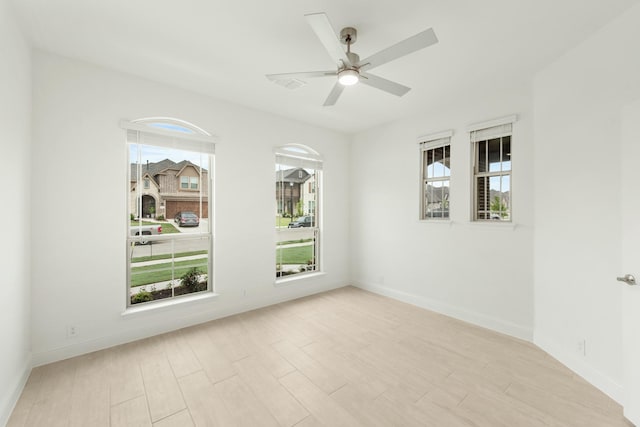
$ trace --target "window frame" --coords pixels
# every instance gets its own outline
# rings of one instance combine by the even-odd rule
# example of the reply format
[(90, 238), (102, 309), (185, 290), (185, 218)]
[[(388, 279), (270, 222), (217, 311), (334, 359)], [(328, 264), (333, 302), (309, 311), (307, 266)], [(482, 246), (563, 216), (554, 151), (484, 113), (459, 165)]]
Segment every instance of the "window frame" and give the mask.
[[(514, 223), (513, 210), (513, 147), (514, 124), (517, 120), (517, 114), (472, 125), (466, 129), (470, 134), (471, 151), (472, 155), (471, 162), (471, 222), (478, 223), (510, 224)], [(490, 206), (491, 202), (489, 197), (489, 218), (480, 218), (478, 204), (478, 195), (479, 191), (478, 182), (479, 177), (489, 179), (493, 177), (508, 177), (509, 181), (509, 198), (507, 219), (499, 218), (492, 218)], [(479, 171), (479, 143), (486, 143), (488, 146), (489, 141), (499, 139), (500, 143), (499, 149), (501, 166), (499, 171)], [(503, 160), (503, 139), (509, 137), (509, 160), (510, 166), (508, 170), (502, 170)], [(487, 159), (487, 169), (489, 169), (489, 164)]]
[[(131, 145), (137, 145), (157, 148), (176, 149), (200, 154), (205, 161), (200, 167), (207, 171), (207, 184), (206, 199), (208, 220), (206, 229), (201, 232), (178, 234), (169, 234), (134, 236), (130, 236), (130, 229), (129, 212), (127, 212), (126, 235), (126, 263), (125, 312), (159, 308), (179, 302), (200, 299), (204, 296), (210, 296), (215, 294), (214, 269), (214, 247), (215, 243), (214, 226), (214, 213), (213, 188), (215, 161), (215, 145), (217, 138), (198, 127), (187, 122), (177, 119), (161, 117), (140, 119), (131, 121), (121, 120), (120, 125), (126, 132), (125, 144), (126, 152), (127, 200), (129, 200), (131, 188), (131, 164), (135, 163), (143, 166), (138, 159), (130, 158)], [(169, 297), (135, 304), (131, 304), (131, 281), (132, 269), (130, 251), (132, 244), (143, 241), (170, 241), (172, 246), (178, 240), (207, 239), (207, 289), (181, 295), (173, 295)], [(204, 195), (198, 186), (200, 204), (205, 203)], [(142, 193), (136, 185), (135, 191), (139, 197)], [(126, 210), (131, 210), (129, 201), (126, 204)], [(173, 263), (176, 259), (173, 255), (169, 260)], [(143, 175), (138, 171), (138, 182)], [(203, 178), (201, 174), (198, 179), (199, 184)], [(172, 248), (170, 253), (174, 255), (176, 251)], [(170, 127), (155, 127), (159, 124)], [(170, 222), (170, 218), (166, 218), (165, 222)]]
[[(449, 206), (449, 212), (447, 217), (432, 217), (427, 216), (426, 197), (426, 187), (428, 182), (439, 182), (448, 181), (449, 185), (449, 196), (451, 193), (451, 184), (452, 180), (451, 167), (451, 161), (452, 157), (451, 152), (451, 140), (454, 133), (453, 130), (447, 130), (418, 138), (420, 162), (419, 193), (419, 220), (427, 222), (447, 222), (451, 221), (451, 210)], [(425, 152), (437, 149), (442, 147), (448, 147), (450, 163), (448, 176), (428, 178), (425, 173), (427, 166), (425, 159)], [(448, 199), (450, 207), (450, 196)]]

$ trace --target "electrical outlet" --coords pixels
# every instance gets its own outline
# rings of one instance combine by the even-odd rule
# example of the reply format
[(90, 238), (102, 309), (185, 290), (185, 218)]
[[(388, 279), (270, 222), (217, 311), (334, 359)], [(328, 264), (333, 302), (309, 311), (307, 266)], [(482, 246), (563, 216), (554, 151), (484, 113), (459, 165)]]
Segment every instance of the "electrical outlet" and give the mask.
[(69, 338), (76, 337), (78, 334), (78, 329), (76, 325), (69, 325), (67, 328), (67, 337)]
[(577, 349), (578, 353), (582, 355), (582, 356), (586, 356), (586, 339), (581, 339), (577, 344)]

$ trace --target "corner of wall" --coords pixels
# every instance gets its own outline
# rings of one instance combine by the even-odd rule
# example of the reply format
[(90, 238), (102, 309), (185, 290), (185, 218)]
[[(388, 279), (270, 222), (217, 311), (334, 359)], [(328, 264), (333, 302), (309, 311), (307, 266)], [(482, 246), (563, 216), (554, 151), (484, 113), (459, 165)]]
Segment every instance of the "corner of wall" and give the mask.
[(556, 342), (546, 334), (537, 329), (535, 329), (533, 343), (582, 378), (600, 390), (618, 403), (623, 405), (624, 397), (624, 391), (623, 386), (596, 369), (591, 365), (583, 361), (566, 351), (563, 346)]
[(26, 384), (31, 372), (32, 366), (32, 359), (30, 354), (29, 357), (25, 360), (21, 369), (15, 375), (13, 383), (6, 390), (10, 392), (0, 399), (0, 425), (6, 425), (13, 412)]

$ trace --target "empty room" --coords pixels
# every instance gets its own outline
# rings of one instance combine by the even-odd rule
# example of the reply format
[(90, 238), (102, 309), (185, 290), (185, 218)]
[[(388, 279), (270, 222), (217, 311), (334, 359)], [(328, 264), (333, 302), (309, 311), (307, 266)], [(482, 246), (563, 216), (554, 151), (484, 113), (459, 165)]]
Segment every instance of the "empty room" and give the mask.
[(0, 301), (0, 426), (519, 426), (640, 426), (640, 80), (640, 4), (637, 0), (583, 1), (334, 1), (0, 0), (0, 118), (3, 192), (0, 256), (5, 291)]

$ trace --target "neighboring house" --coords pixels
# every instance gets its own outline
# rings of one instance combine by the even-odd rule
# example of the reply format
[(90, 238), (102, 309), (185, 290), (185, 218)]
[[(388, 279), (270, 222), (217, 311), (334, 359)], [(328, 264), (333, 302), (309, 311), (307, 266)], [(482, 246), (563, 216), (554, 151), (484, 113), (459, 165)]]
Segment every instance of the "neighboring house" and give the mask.
[(309, 179), (302, 186), (303, 213), (306, 215), (314, 215), (316, 212), (316, 199), (317, 201), (316, 192), (316, 175), (314, 174), (309, 176)]
[[(138, 184), (138, 164), (131, 164), (130, 204), (133, 208), (131, 213), (136, 217), (152, 217), (161, 215), (168, 219), (174, 217), (179, 211), (192, 211), (200, 216), (200, 197), (202, 193), (202, 218), (208, 218), (208, 205), (207, 201), (208, 189), (208, 171), (204, 168), (200, 173), (200, 167), (186, 160), (178, 163), (166, 159), (156, 163), (148, 163), (140, 165), (141, 169), (141, 182)], [(138, 185), (142, 185), (141, 192), (142, 204), (137, 203)]]
[[(276, 171), (276, 188), (277, 214), (295, 214), (297, 205), (304, 191), (303, 184), (311, 178), (313, 180), (312, 175), (302, 168), (293, 168), (291, 169)], [(302, 211), (308, 212), (306, 204)]]

